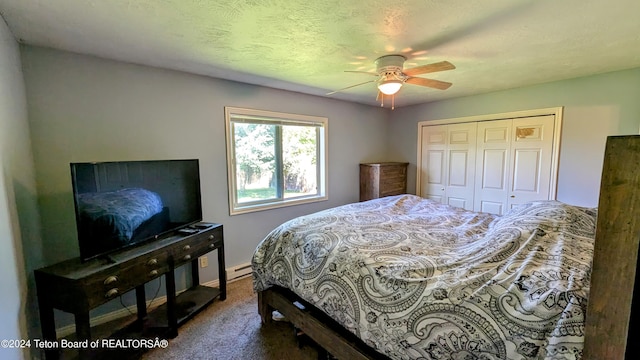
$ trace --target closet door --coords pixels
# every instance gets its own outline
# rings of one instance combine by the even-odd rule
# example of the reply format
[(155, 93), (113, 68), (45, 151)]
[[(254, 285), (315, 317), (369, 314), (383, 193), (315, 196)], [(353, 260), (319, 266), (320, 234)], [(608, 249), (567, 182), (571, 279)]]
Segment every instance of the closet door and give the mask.
[(534, 200), (549, 199), (553, 157), (553, 142), (555, 119), (553, 115), (504, 120), (488, 121), (478, 123), (478, 160), (476, 168), (475, 210), (497, 214), (503, 214), (514, 206)]
[(553, 156), (554, 116), (543, 116), (514, 119), (511, 138), (511, 167), (509, 196), (507, 200), (507, 205), (509, 209), (516, 205), (534, 200), (549, 199)]
[(509, 191), (509, 183), (511, 147), (512, 119), (504, 120), (484, 121), (478, 123), (477, 155), (474, 210), (477, 211), (499, 214), (503, 214), (507, 208), (507, 202)]
[(462, 123), (447, 125), (427, 126), (422, 128), (421, 179), (421, 192), (420, 196), (465, 209), (473, 209), (476, 138), (477, 123)]
[(438, 126), (426, 126), (422, 128), (422, 137), (421, 160), (420, 169), (421, 173), (420, 182), (420, 192), (419, 196), (443, 203), (445, 203), (446, 172), (447, 130), (449, 125), (440, 125)]

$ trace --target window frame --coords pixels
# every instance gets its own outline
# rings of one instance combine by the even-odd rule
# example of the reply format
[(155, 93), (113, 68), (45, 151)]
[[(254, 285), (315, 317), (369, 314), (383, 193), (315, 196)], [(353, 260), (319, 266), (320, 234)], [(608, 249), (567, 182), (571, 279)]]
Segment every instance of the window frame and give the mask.
[[(230, 215), (235, 215), (284, 207), (327, 200), (328, 176), (328, 118), (324, 117), (286, 113), (235, 107), (225, 107), (226, 144), (229, 211)], [(290, 198), (285, 198), (283, 193), (277, 199), (259, 200), (249, 203), (238, 203), (237, 194), (238, 187), (236, 181), (235, 145), (234, 122), (241, 123), (263, 123), (275, 125), (300, 124), (313, 126), (319, 129), (318, 139), (316, 148), (317, 154), (316, 159), (317, 194)], [(277, 170), (279, 178), (283, 176), (281, 165)], [(282, 138), (280, 137), (276, 148), (282, 148)], [(237, 121), (233, 119), (243, 118), (244, 121)]]

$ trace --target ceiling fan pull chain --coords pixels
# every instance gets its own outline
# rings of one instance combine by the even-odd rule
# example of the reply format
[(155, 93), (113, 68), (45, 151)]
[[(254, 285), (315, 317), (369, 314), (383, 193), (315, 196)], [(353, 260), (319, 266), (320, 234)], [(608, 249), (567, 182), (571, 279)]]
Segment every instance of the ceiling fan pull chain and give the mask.
[(394, 110), (395, 104), (394, 106), (395, 102), (395, 95), (396, 94), (392, 95), (392, 101), (391, 110)]

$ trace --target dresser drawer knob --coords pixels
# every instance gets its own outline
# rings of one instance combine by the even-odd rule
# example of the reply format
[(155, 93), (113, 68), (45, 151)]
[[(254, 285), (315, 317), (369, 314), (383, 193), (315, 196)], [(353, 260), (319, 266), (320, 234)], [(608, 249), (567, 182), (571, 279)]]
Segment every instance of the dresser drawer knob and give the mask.
[(209, 240), (212, 240), (216, 237), (213, 235), (209, 235), (208, 239), (209, 237)]
[(147, 263), (147, 265), (152, 266), (157, 264), (158, 262), (159, 261), (155, 258), (150, 259)]
[(213, 249), (217, 246), (215, 244), (209, 244), (209, 248)]
[(184, 249), (186, 251), (191, 249), (190, 245), (186, 245), (183, 247), (183, 251)]
[(153, 270), (149, 272), (149, 276), (153, 277), (154, 276), (158, 275), (158, 271), (154, 269), (155, 270)]
[(106, 278), (103, 283), (105, 284), (103, 285), (108, 285), (117, 282), (118, 280), (117, 276), (110, 276)]
[(111, 289), (105, 293), (105, 298), (110, 298), (115, 296), (118, 295), (119, 292), (117, 288), (112, 288), (114, 289)]
[(186, 255), (182, 258), (185, 260), (190, 260), (191, 259), (191, 255)]

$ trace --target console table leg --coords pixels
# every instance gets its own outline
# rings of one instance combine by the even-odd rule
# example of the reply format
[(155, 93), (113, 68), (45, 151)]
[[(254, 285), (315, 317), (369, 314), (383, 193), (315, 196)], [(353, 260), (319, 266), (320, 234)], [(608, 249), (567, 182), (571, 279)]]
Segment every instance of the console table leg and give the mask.
[(219, 283), (220, 295), (220, 300), (226, 300), (227, 282), (226, 269), (224, 253), (224, 244), (222, 244), (217, 248), (218, 262)]
[[(75, 318), (76, 332), (77, 339), (80, 341), (87, 340), (91, 341), (90, 326), (90, 319), (89, 312), (74, 313)], [(87, 348), (79, 349), (79, 359), (90, 359), (91, 357), (89, 353)]]
[(135, 288), (136, 296), (137, 314), (137, 318), (141, 325), (142, 325), (143, 320), (147, 317), (146, 296), (145, 289), (144, 285), (140, 285)]
[(191, 266), (192, 282), (191, 287), (193, 288), (197, 287), (200, 283), (199, 273), (198, 264), (198, 260), (197, 258), (191, 261)]
[(165, 274), (166, 280), (167, 306), (167, 318), (169, 330), (169, 337), (173, 338), (177, 336), (177, 325), (176, 296), (175, 275), (173, 269)]
[[(38, 296), (40, 318), (42, 333), (42, 338), (47, 341), (54, 342), (57, 340), (55, 325), (54, 312), (53, 307), (49, 305), (45, 300), (43, 302), (44, 296)], [(47, 360), (58, 359), (59, 357), (59, 351), (55, 349), (49, 349), (45, 351), (45, 357)]]

